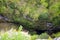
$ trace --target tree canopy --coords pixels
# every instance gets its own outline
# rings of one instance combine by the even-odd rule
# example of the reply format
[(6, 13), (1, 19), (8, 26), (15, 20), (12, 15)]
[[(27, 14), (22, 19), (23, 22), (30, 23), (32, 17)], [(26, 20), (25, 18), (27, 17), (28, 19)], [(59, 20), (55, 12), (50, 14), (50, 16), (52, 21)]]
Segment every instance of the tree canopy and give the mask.
[[(25, 26), (26, 27), (31, 28), (35, 28), (36, 27), (40, 29), (42, 28), (42, 29), (46, 29), (47, 26), (45, 25), (49, 22), (50, 22), (55, 26), (60, 26), (60, 0), (0, 0), (0, 14), (1, 14), (12, 20), (16, 22), (18, 22)], [(45, 26), (42, 26), (43, 25)], [(43, 28), (43, 27), (44, 27), (45, 28)]]

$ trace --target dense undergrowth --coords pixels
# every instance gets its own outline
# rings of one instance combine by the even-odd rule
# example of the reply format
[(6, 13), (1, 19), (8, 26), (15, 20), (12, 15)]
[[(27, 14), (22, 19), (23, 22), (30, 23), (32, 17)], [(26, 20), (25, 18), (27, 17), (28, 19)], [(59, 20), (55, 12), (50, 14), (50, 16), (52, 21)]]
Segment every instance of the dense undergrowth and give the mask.
[(12, 29), (4, 33), (0, 33), (0, 40), (31, 40), (31, 36), (26, 32), (21, 31), (22, 29), (22, 27), (20, 27), (18, 31)]
[[(12, 29), (4, 33), (0, 33), (0, 40), (35, 40), (42, 39), (53, 40), (47, 33), (43, 33), (39, 35), (35, 34), (32, 35), (27, 32), (23, 31), (21, 30), (23, 30), (22, 26), (20, 26), (18, 31), (17, 31), (14, 29)], [(57, 37), (59, 37), (59, 33), (53, 35), (56, 37), (57, 34)]]
[[(5, 22), (10, 23), (12, 23), (18, 25), (23, 25), (25, 29), (28, 29), (29, 31), (30, 32), (26, 32), (22, 31), (22, 27), (20, 27), (18, 31), (14, 30), (11, 29), (11, 30), (4, 33), (1, 33), (0, 36), (0, 40), (31, 40), (42, 39), (46, 39), (50, 40), (54, 39), (50, 37), (47, 33), (43, 33), (39, 35), (38, 34), (34, 34), (34, 32), (36, 31), (34, 30), (39, 30), (41, 32), (40, 30), (48, 30), (49, 32), (50, 34), (50, 31), (49, 30), (52, 29), (56, 32), (55, 30), (58, 30), (56, 31), (60, 30), (60, 0), (0, 0), (0, 23), (4, 22), (3, 23)], [(55, 39), (55, 37), (60, 37), (60, 33), (56, 33), (55, 35), (53, 32), (52, 37), (53, 35)], [(9, 26), (10, 28), (10, 25), (6, 24), (9, 25), (5, 27), (5, 25), (3, 28), (4, 23), (2, 26), (2, 28), (6, 29), (5, 28)], [(33, 35), (32, 35), (28, 33), (32, 33)], [(0, 28), (1, 30), (1, 26), (0, 24)]]

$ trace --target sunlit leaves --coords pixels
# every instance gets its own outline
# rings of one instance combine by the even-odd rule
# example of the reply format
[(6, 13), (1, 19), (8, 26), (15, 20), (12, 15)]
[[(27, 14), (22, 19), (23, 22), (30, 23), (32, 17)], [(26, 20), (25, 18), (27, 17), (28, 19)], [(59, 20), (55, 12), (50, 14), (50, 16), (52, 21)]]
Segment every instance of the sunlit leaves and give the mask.
[(41, 3), (45, 2), (47, 0), (41, 0)]
[(58, 13), (60, 9), (59, 10), (60, 4), (58, 3), (53, 4), (50, 8), (50, 11), (51, 9), (53, 13)]
[(40, 1), (43, 6), (46, 7), (48, 6), (48, 2), (47, 4), (46, 0), (42, 0)]
[(48, 6), (48, 3), (42, 3), (43, 6), (46, 7)]
[(24, 11), (25, 15), (28, 15), (30, 11), (30, 7), (27, 6)]
[(0, 12), (3, 13), (6, 11), (6, 7), (5, 6), (1, 6), (3, 7), (0, 7)]
[(9, 1), (16, 3), (21, 1), (19, 0), (12, 0), (14, 1), (10, 0)]
[(53, 20), (52, 21), (55, 26), (58, 26), (60, 23), (59, 19), (60, 21), (60, 2), (56, 2), (58, 1), (54, 2), (50, 7), (49, 10), (51, 14), (51, 19), (49, 20)]
[(60, 37), (60, 32), (57, 33), (52, 35), (56, 37)]

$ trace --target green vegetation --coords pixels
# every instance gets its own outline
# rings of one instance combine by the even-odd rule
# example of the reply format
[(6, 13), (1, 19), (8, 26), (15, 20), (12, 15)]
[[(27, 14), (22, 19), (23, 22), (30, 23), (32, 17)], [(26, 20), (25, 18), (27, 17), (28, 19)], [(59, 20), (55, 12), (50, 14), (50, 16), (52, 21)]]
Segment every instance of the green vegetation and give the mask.
[[(37, 38), (41, 39), (53, 39), (51, 38), (50, 38), (48, 34), (44, 33), (40, 34), (42, 35), (38, 35), (34, 34), (36, 35), (31, 35), (26, 32), (22, 31), (22, 26), (20, 26), (18, 31), (17, 31), (13, 29), (10, 30), (4, 33), (1, 33), (0, 36), (0, 40), (36, 40)], [(45, 37), (46, 38), (44, 38), (44, 37)]]
[[(37, 34), (37, 31), (36, 30), (40, 31), (40, 30), (48, 30), (50, 32), (48, 29), (54, 29), (55, 27), (60, 27), (60, 0), (0, 0), (0, 24), (2, 21), (3, 23), (12, 23), (12, 24), (15, 24), (18, 25), (16, 28), (20, 28), (18, 27), (19, 25), (22, 25), (23, 26), (23, 29), (25, 29), (28, 30), (30, 34), (32, 34), (33, 35), (32, 38), (30, 39), (35, 40), (37, 37), (38, 34)], [(12, 35), (13, 37), (10, 40), (22, 40), (22, 39), (25, 40), (25, 39), (23, 39), (23, 38), (25, 38), (25, 37), (23, 37), (23, 35), (19, 31), (17, 32), (19, 36), (16, 35), (14, 31)], [(39, 38), (45, 38), (45, 37), (48, 38), (48, 36), (49, 36), (49, 39), (51, 39), (51, 37), (47, 33), (44, 33), (42, 32), (42, 34), (41, 35), (39, 35)], [(9, 39), (9, 37), (8, 38), (9, 34), (8, 33), (6, 33), (0, 36), (2, 37), (2, 40), (5, 40), (5, 39), (8, 40)], [(59, 34), (58, 32), (57, 34), (54, 34), (56, 38), (58, 35), (57, 34)], [(48, 25), (48, 23), (52, 23)], [(18, 37), (17, 39), (14, 38)], [(0, 28), (1, 28), (1, 25), (0, 25)], [(19, 37), (21, 37), (20, 39)], [(28, 40), (28, 38), (26, 40)], [(19, 29), (22, 30), (22, 29)], [(5, 38), (5, 37), (7, 37)], [(48, 26), (47, 25), (48, 25)], [(58, 30), (58, 29), (57, 29)], [(35, 34), (36, 34), (36, 35)], [(60, 35), (59, 35), (60, 36)], [(23, 37), (23, 38), (22, 38)], [(7, 38), (7, 39), (6, 38)]]
[(60, 32), (53, 34), (54, 37), (60, 37)]
[(30, 39), (31, 36), (25, 32), (21, 31), (21, 26), (18, 32), (14, 30), (11, 29), (10, 31), (0, 34), (0, 40), (30, 40), (31, 38)]
[(27, 34), (28, 35), (24, 34), (23, 34), (20, 32), (11, 32), (10, 34), (8, 33), (4, 33), (4, 34), (0, 36), (0, 40), (30, 40), (30, 36)]
[[(1, 14), (9, 18), (11, 20), (15, 21), (15, 22), (18, 22), (25, 26), (25, 27), (28, 27), (28, 28), (34, 28), (35, 29), (35, 27), (39, 26), (39, 29), (41, 29), (41, 26), (44, 27), (44, 28), (42, 28), (42, 29), (47, 29), (45, 28), (46, 27), (46, 23), (45, 23), (47, 21), (47, 22), (52, 22), (52, 23), (54, 26), (59, 26), (60, 23), (60, 17), (59, 16), (60, 16), (60, 1), (59, 0), (56, 0), (56, 1), (55, 0), (38, 0), (38, 1), (37, 0), (23, 0), (23, 1), (22, 0), (0, 0), (0, 14)], [(43, 20), (43, 22), (40, 23), (43, 23), (44, 26), (42, 26), (42, 24), (39, 23), (40, 25), (37, 25), (38, 23), (39, 22)], [(37, 24), (35, 22), (38, 21)], [(36, 25), (36, 26), (35, 26)], [(40, 25), (41, 25), (41, 26)]]
[(49, 37), (50, 36), (46, 33), (42, 33), (38, 38), (43, 39), (48, 39)]
[(39, 35), (32, 35), (31, 38), (31, 40), (36, 40), (38, 36)]

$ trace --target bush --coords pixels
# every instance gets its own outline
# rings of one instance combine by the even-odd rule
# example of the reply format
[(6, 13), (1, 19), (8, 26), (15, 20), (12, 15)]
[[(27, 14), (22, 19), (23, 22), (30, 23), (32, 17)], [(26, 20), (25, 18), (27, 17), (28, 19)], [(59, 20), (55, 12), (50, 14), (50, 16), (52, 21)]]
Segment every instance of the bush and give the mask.
[(49, 18), (49, 14), (47, 13), (41, 13), (39, 17), (37, 18), (40, 20), (48, 20)]
[(32, 35), (31, 38), (31, 40), (36, 40), (38, 36), (39, 35)]
[(38, 35), (38, 38), (43, 39), (48, 39), (49, 37), (50, 36), (46, 33), (42, 33), (39, 37)]
[(60, 32), (59, 32), (55, 34), (52, 35), (55, 37), (60, 37)]
[(50, 36), (48, 39), (49, 40), (53, 40)]
[(0, 34), (0, 40), (30, 40), (30, 35), (26, 32), (21, 31), (20, 29), (21, 29), (22, 29), (22, 25), (21, 28), (20, 28), (19, 27), (19, 31), (16, 31), (11, 29), (10, 31)]

